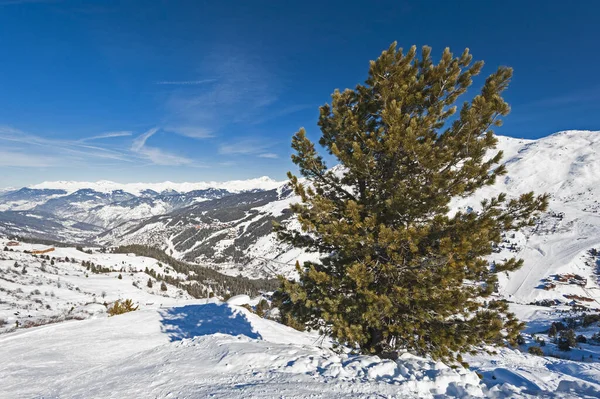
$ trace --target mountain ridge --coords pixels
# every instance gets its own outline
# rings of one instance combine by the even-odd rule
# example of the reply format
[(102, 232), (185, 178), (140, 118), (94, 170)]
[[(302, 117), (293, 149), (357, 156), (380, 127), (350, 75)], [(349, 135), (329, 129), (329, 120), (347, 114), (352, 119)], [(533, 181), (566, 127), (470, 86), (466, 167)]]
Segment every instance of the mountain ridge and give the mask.
[(274, 180), (266, 175), (261, 177), (242, 180), (219, 181), (182, 182), (180, 183), (168, 181), (156, 183), (145, 183), (141, 182), (133, 183), (120, 183), (107, 180), (100, 180), (96, 182), (74, 181), (47, 181), (40, 183), (27, 186), (25, 188), (36, 189), (59, 189), (67, 191), (68, 194), (83, 189), (91, 189), (98, 192), (106, 193), (119, 190), (140, 196), (144, 190), (152, 190), (160, 193), (169, 190), (171, 190), (183, 193), (196, 190), (217, 189), (224, 189), (231, 192), (239, 192), (253, 190), (264, 190), (276, 188), (284, 182)]

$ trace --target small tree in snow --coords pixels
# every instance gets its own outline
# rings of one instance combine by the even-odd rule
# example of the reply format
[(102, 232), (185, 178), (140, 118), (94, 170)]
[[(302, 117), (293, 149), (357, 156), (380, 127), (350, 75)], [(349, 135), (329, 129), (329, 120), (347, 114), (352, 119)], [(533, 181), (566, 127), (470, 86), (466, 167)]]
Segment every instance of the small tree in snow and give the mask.
[(558, 349), (562, 351), (569, 351), (577, 345), (576, 336), (574, 330), (570, 329), (560, 331), (560, 335), (558, 341)]

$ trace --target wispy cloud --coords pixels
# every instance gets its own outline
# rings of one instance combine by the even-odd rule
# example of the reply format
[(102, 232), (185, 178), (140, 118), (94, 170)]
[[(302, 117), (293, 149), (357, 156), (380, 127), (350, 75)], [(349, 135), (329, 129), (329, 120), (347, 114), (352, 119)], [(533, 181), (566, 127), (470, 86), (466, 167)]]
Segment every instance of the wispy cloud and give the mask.
[[(220, 48), (217, 52), (208, 54), (199, 69), (199, 74), (212, 78), (197, 81), (210, 84), (185, 85), (192, 86), (184, 90), (174, 86), (165, 101), (166, 114), (164, 126), (183, 126), (204, 130), (215, 136), (226, 129), (230, 133), (231, 127), (241, 123), (247, 124), (261, 115), (265, 109), (275, 103), (278, 98), (281, 88), (276, 75), (268, 69), (263, 59), (259, 55), (238, 49), (227, 49)], [(172, 83), (188, 83), (186, 81)]]
[[(120, 137), (129, 137), (135, 134), (130, 131), (118, 131), (108, 132), (78, 140), (69, 140), (48, 138), (30, 134), (8, 126), (0, 126), (0, 166), (62, 167), (85, 166), (101, 166), (109, 162), (113, 165), (118, 164), (131, 166), (150, 163), (156, 165), (203, 167), (205, 165), (185, 156), (167, 151), (156, 145), (148, 145), (148, 140), (162, 130), (158, 126), (134, 137), (125, 148), (122, 142), (107, 144), (105, 139)], [(206, 132), (184, 129), (176, 133), (195, 138), (208, 137)]]
[(222, 144), (219, 147), (219, 153), (223, 155), (232, 155), (236, 154), (241, 155), (255, 155), (264, 158), (275, 158), (278, 156), (274, 153), (265, 151), (273, 146), (273, 143), (269, 141), (255, 138), (247, 139), (240, 140), (234, 143)]
[(29, 154), (38, 154), (43, 157), (55, 154), (57, 159), (61, 159), (61, 163), (66, 163), (74, 159), (85, 160), (98, 159), (96, 158), (117, 160), (127, 162), (131, 162), (130, 158), (124, 152), (117, 149), (96, 146), (77, 140), (51, 139), (27, 133), (17, 129), (7, 126), (0, 126), (0, 140), (16, 146), (13, 150), (17, 151), (21, 148), (26, 147)]
[(257, 156), (261, 158), (265, 158), (274, 159), (279, 158), (279, 156), (277, 154), (273, 153), (262, 153)]
[(182, 86), (186, 86), (201, 85), (215, 82), (218, 79), (203, 79), (201, 80), (179, 81), (157, 81), (156, 84), (159, 85), (165, 85)]
[(57, 165), (60, 163), (60, 159), (52, 157), (37, 155), (29, 153), (17, 151), (0, 151), (0, 167), (48, 167)]
[(146, 145), (147, 140), (157, 133), (160, 129), (156, 127), (151, 129), (135, 138), (132, 144), (131, 149), (134, 153), (149, 160), (156, 165), (171, 166), (187, 165), (191, 166), (195, 163), (191, 159), (167, 152), (157, 147), (150, 147)]
[(168, 126), (164, 128), (165, 131), (170, 132), (191, 138), (200, 139), (210, 138), (214, 136), (210, 130), (206, 128), (189, 126)]
[(251, 122), (252, 125), (258, 125), (268, 121), (273, 120), (302, 111), (308, 109), (317, 109), (317, 106), (313, 104), (299, 104), (268, 112), (266, 115), (259, 117)]
[(109, 132), (89, 137), (78, 140), (81, 142), (97, 140), (112, 138), (131, 136), (134, 133), (130, 131), (118, 131), (114, 132)]

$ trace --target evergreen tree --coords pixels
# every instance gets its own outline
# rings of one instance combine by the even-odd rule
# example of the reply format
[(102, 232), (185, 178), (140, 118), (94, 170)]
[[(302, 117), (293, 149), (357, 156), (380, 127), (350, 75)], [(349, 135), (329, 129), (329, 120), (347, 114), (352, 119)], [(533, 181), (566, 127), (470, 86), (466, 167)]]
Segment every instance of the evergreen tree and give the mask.
[(162, 290), (160, 291), (167, 291), (167, 286), (164, 281), (163, 283), (162, 281), (161, 285), (160, 289)]
[(290, 183), (301, 202), (292, 206), (302, 228), (300, 232), (275, 224), (281, 240), (326, 255), (319, 263), (307, 262), (298, 266), (299, 282), (282, 279), (284, 320), (291, 315), (295, 320), (329, 334), (344, 344), (360, 348), (362, 352), (393, 356), (396, 350), (403, 348), (442, 359), (460, 359), (457, 354), (487, 344), (515, 343), (522, 325), (509, 311), (506, 302), (494, 300), (484, 302), (478, 299), (491, 295), (497, 280), (496, 273), (515, 270), (521, 266), (522, 260), (510, 259), (491, 270), (485, 258), (500, 241), (502, 233), (532, 225), (536, 214), (547, 207), (548, 198), (530, 193), (509, 200), (504, 193), (487, 199), (473, 211), (450, 213), (450, 200), (470, 196), (481, 187), (493, 184), (496, 178), (507, 173), (500, 163), (502, 152), (491, 153), (497, 142), (492, 130), (510, 110), (501, 96), (512, 75), (512, 68), (501, 67), (487, 79), (479, 95), (463, 104), (457, 116), (454, 104), (460, 95), (465, 93), (483, 66), (482, 62), (473, 62), (467, 49), (457, 58), (446, 48), (438, 64), (433, 63), (430, 47), (423, 47), (420, 58), (414, 46), (405, 54), (394, 44), (376, 60), (372, 60), (367, 81), (353, 90), (334, 91), (331, 104), (320, 107), (319, 125), (322, 133), (319, 144), (339, 162), (340, 167), (329, 169), (302, 128), (293, 136), (292, 147), (296, 152), (292, 159), (309, 183), (303, 183), (289, 172)]
[(559, 350), (564, 351), (568, 351), (577, 345), (577, 341), (576, 336), (574, 330), (571, 329), (561, 330), (557, 346)]

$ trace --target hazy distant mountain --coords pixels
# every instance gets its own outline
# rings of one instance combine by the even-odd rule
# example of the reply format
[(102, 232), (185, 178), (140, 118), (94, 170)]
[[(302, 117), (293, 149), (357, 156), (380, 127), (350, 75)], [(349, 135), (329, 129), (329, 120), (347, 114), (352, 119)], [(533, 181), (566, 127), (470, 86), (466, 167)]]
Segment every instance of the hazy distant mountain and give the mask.
[[(255, 179), (225, 182), (193, 183), (150, 183), (146, 185), (141, 183), (121, 184), (105, 181), (93, 183), (81, 182), (46, 182), (30, 187), (0, 193), (0, 233), (17, 234), (28, 232), (32, 235), (52, 239), (64, 238), (70, 234), (73, 238), (91, 240), (99, 232), (112, 228), (125, 222), (137, 221), (204, 201), (220, 198), (239, 193), (252, 192), (259, 192), (276, 187), (282, 184), (266, 177)], [(31, 217), (50, 220), (58, 225), (47, 223), (32, 224)], [(79, 231), (72, 230), (78, 223), (86, 227)], [(66, 231), (58, 233), (60, 223), (64, 225)], [(26, 213), (15, 213), (15, 211), (29, 211)]]
[(267, 190), (276, 188), (283, 183), (274, 180), (266, 176), (245, 180), (237, 180), (222, 182), (192, 182), (176, 183), (172, 182), (152, 183), (118, 183), (106, 180), (95, 182), (60, 181), (46, 182), (30, 186), (30, 188), (37, 189), (58, 189), (66, 191), (70, 193), (83, 189), (89, 189), (103, 193), (107, 193), (119, 190), (135, 195), (139, 195), (150, 192), (161, 193), (168, 191), (180, 193), (185, 193), (197, 190), (220, 189), (233, 193), (255, 190)]

